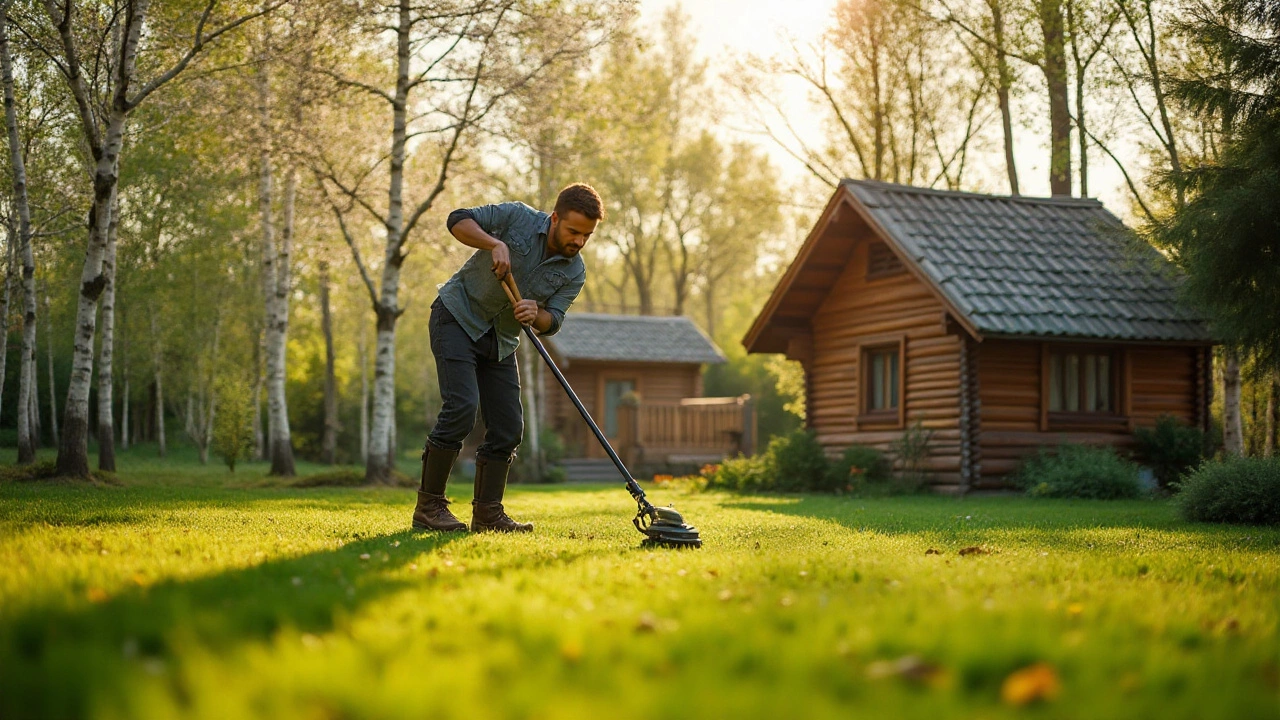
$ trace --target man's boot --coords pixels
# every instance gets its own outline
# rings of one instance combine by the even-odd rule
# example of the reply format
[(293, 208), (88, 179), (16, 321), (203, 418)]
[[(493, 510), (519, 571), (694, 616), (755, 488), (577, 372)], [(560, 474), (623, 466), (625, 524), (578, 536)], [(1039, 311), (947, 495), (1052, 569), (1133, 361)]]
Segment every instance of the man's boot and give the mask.
[(471, 527), (472, 532), (490, 531), (503, 532), (532, 532), (533, 524), (516, 522), (506, 514), (501, 501), (504, 495), (510, 464), (477, 457), (473, 513)]
[(449, 531), (467, 531), (467, 525), (460, 520), (448, 510), (449, 501), (444, 494), (446, 483), (459, 451), (446, 450), (435, 446), (428, 441), (422, 456), (423, 465), (422, 479), (412, 523), (414, 529)]

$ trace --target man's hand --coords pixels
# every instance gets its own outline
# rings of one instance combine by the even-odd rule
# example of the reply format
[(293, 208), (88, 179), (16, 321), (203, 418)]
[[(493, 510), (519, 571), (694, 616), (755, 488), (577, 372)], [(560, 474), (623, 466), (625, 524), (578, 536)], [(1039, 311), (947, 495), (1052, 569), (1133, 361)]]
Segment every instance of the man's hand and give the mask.
[(522, 324), (528, 325), (533, 323), (538, 319), (539, 313), (539, 309), (536, 301), (529, 299), (524, 299), (519, 301), (514, 305), (513, 310), (516, 319)]
[(509, 250), (506, 244), (498, 240), (491, 250), (492, 258), (492, 269), (496, 277), (501, 280), (505, 277), (510, 270), (510, 257)]

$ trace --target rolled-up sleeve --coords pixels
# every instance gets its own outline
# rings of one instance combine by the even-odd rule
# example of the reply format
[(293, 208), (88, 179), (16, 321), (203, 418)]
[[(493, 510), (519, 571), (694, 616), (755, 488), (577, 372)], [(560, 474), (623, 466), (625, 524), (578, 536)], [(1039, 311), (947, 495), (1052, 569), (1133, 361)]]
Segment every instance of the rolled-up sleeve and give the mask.
[(526, 205), (519, 202), (505, 202), (505, 203), (485, 205), (469, 208), (459, 209), (469, 214), (486, 233), (501, 239), (508, 231), (516, 220), (533, 211)]
[(553, 335), (560, 330), (566, 313), (584, 286), (585, 282), (585, 275), (579, 275), (563, 285), (546, 301), (544, 308), (552, 317), (552, 323), (549, 329), (540, 335), (546, 336)]

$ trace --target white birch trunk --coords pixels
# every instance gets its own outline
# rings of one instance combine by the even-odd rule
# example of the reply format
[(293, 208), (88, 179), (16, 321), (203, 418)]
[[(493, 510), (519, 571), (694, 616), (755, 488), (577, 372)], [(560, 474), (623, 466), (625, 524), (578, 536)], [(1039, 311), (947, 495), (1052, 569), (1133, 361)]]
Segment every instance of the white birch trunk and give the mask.
[(10, 222), (8, 229), (6, 244), (6, 258), (3, 297), (0, 301), (0, 418), (3, 414), (3, 391), (6, 374), (7, 348), (9, 328), (9, 315), (13, 272), (15, 264), (14, 256), (17, 245), (16, 235)]
[(157, 328), (154, 310), (150, 310), (149, 317), (151, 340), (153, 379), (156, 391), (155, 406), (155, 417), (159, 457), (165, 457), (167, 450), (165, 422), (163, 387), (162, 379), (163, 373), (163, 349)]
[(254, 458), (260, 460), (265, 458), (264, 435), (262, 428), (262, 392), (264, 381), (264, 375), (259, 361), (255, 358), (255, 382), (253, 390), (253, 420)]
[(362, 463), (367, 462), (369, 433), (369, 392), (368, 369), (368, 353), (367, 332), (362, 322), (359, 335), (358, 352), (360, 365), (361, 397), (359, 418), (360, 422), (360, 458)]
[(335, 355), (332, 324), (329, 282), (329, 271), (327, 262), (321, 260), (318, 265), (321, 314), (321, 326), (325, 344), (325, 375), (323, 413), (324, 417), (321, 445), (322, 461), (331, 465), (335, 462), (337, 434), (339, 427), (337, 411), (336, 379), (335, 372)]
[(269, 444), (271, 455), (271, 475), (289, 477), (296, 475), (285, 391), (287, 339), (291, 277), (291, 255), (294, 225), (294, 212), (297, 190), (297, 168), (290, 168), (287, 174), (283, 205), (283, 223), (279, 248), (274, 265), (275, 275), (272, 306), (273, 317), (267, 329), (267, 378), (268, 408), (273, 417), (273, 435)]
[(113, 407), (113, 379), (114, 326), (116, 243), (119, 224), (117, 190), (113, 187), (111, 201), (112, 211), (107, 236), (107, 245), (103, 262), (103, 274), (105, 282), (101, 299), (101, 315), (102, 329), (99, 353), (98, 386), (98, 422), (99, 470), (115, 472), (115, 462)]
[(411, 10), (408, 0), (400, 0), (397, 30), (397, 67), (396, 86), (393, 101), (393, 125), (386, 225), (386, 247), (383, 260), (380, 295), (375, 310), (377, 321), (372, 421), (366, 464), (366, 482), (386, 484), (390, 479), (394, 409), (395, 352), (396, 346), (395, 326), (399, 316), (398, 295), (401, 265), (404, 259), (401, 253), (401, 240), (404, 223), (403, 200), (404, 169), (406, 149), (407, 100), (409, 89)]
[(0, 72), (2, 76), (13, 198), (18, 215), (17, 246), (13, 255), (21, 261), (23, 305), (22, 340), (17, 421), (18, 429), (18, 464), (34, 463), (35, 457), (37, 423), (33, 422), (33, 409), (39, 404), (35, 387), (37, 339), (37, 304), (34, 276), (35, 270), (25, 169), (17, 123), (11, 55), (9, 46), (6, 13), (10, 4), (6, 1), (0, 8)]
[(1240, 456), (1244, 453), (1242, 418), (1240, 402), (1241, 397), (1241, 383), (1238, 351), (1233, 348), (1227, 348), (1224, 353), (1223, 392), (1224, 405), (1223, 418), (1223, 436), (1225, 453), (1234, 456)]
[(540, 440), (539, 399), (536, 392), (535, 378), (537, 363), (542, 361), (540, 357), (535, 359), (532, 343), (523, 343), (519, 351), (523, 366), (521, 375), (525, 406), (525, 421), (526, 427), (525, 440), (530, 456), (530, 465), (534, 474), (533, 481), (540, 482), (544, 474)]

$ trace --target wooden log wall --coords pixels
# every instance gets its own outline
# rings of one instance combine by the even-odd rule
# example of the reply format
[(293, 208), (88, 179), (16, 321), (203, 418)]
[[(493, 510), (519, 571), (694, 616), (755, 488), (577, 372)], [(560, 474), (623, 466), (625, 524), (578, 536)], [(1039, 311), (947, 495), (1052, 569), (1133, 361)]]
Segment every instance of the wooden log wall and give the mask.
[[(851, 259), (812, 320), (811, 348), (793, 348), (788, 354), (804, 361), (808, 384), (808, 422), (829, 454), (836, 455), (851, 444), (869, 445), (885, 451), (916, 420), (933, 432), (930, 455), (923, 464), (940, 490), (961, 489), (960, 414), (960, 338), (946, 330), (943, 306), (928, 287), (908, 272), (867, 281), (868, 247), (877, 240), (865, 236), (856, 246)], [(900, 363), (905, 375), (900, 395), (904, 403), (903, 423), (870, 423), (860, 420), (861, 352), (864, 347), (889, 342), (904, 338), (905, 356)]]
[[(597, 423), (604, 427), (604, 379), (635, 379), (636, 389), (643, 403), (678, 404), (684, 398), (701, 396), (701, 365), (689, 363), (637, 363), (582, 361), (572, 361), (564, 371), (566, 378)], [(571, 402), (550, 372), (545, 372), (546, 417), (550, 418), (549, 424), (576, 450), (588, 457), (605, 457)]]
[(1124, 345), (1114, 346), (1122, 364), (1120, 408), (1129, 408), (1128, 424), (1117, 427), (1083, 428), (1065, 432), (1042, 428), (1041, 342), (988, 339), (978, 345), (979, 418), (978, 449), (981, 459), (973, 487), (977, 489), (1008, 486), (1007, 476), (1015, 471), (1023, 459), (1042, 448), (1065, 442), (1125, 446), (1132, 444), (1132, 428), (1153, 425), (1158, 417), (1167, 413), (1191, 425), (1202, 420), (1199, 397), (1204, 393), (1203, 380), (1199, 377), (1204, 349), (1191, 347)]

